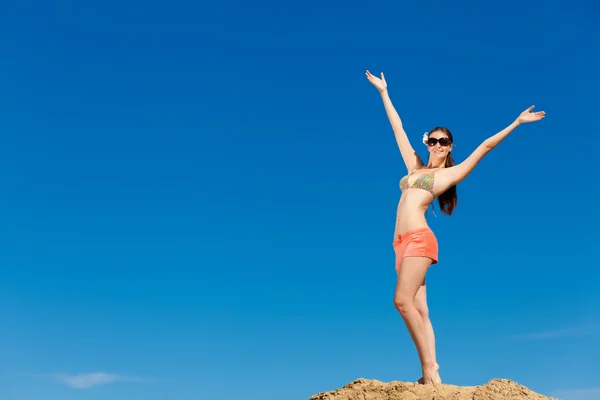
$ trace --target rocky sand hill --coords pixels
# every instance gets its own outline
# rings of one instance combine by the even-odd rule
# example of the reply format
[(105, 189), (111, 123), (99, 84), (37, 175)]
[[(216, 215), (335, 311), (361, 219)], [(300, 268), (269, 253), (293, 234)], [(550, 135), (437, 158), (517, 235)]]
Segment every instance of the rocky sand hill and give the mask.
[(516, 382), (506, 379), (494, 379), (481, 386), (457, 386), (448, 384), (434, 385), (422, 385), (415, 383), (409, 383), (397, 381), (386, 383), (380, 381), (361, 378), (339, 389), (321, 393), (311, 396), (309, 400), (543, 400), (556, 399), (539, 394)]

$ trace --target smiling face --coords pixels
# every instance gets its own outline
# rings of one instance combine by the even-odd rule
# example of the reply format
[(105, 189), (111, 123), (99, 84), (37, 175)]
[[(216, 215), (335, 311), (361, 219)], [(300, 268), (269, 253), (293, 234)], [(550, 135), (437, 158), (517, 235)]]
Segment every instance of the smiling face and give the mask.
[(438, 129), (440, 128), (434, 130), (429, 134), (427, 143), (427, 147), (430, 154), (430, 160), (435, 163), (446, 158), (448, 154), (452, 149), (453, 145), (452, 144), (453, 142), (451, 133), (446, 129)]

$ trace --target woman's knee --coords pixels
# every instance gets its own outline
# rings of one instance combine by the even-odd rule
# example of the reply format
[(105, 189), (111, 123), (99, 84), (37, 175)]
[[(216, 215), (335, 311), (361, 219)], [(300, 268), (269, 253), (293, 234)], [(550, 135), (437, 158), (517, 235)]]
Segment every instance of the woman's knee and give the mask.
[(403, 315), (406, 315), (410, 310), (415, 308), (413, 301), (413, 299), (411, 299), (406, 296), (397, 295), (394, 299), (394, 305), (397, 310)]

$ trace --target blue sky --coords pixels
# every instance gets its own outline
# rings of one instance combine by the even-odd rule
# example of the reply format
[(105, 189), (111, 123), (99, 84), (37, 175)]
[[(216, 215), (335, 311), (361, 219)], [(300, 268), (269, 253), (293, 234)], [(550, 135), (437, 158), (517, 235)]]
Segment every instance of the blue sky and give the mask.
[(451, 128), (456, 141), (455, 160), (463, 160), (482, 140), (502, 129), (530, 104), (547, 113), (543, 121), (521, 127), (496, 148), (458, 188), (459, 203), (454, 215), (428, 219), (440, 243), (440, 262), (428, 274), (429, 299), (443, 381), (459, 385), (482, 384), (495, 377), (511, 378), (540, 392), (570, 400), (587, 400), (599, 396), (600, 275), (597, 257), (597, 122), (599, 7), (591, 2), (500, 2), (492, 4), (300, 2), (226, 2), (207, 4), (175, 0), (168, 2), (6, 2), (0, 14), (1, 66), (0, 205), (0, 398), (10, 400), (165, 400), (211, 398), (304, 399), (317, 392), (335, 389), (359, 377), (407, 381), (419, 378), (418, 356), (392, 301), (395, 279), (392, 237), (400, 180), (405, 170), (377, 92), (364, 77), (365, 69), (386, 75), (391, 97), (417, 150), (422, 133), (440, 124)]

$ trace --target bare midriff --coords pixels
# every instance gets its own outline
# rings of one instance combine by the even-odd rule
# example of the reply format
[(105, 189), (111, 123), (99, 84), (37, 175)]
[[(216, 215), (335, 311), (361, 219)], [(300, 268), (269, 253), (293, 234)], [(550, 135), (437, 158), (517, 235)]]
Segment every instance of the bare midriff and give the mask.
[(427, 191), (415, 188), (411, 188), (404, 191), (401, 196), (397, 209), (396, 221), (394, 235), (394, 240), (400, 235), (416, 229), (428, 227), (425, 217), (425, 212), (433, 200), (433, 196)]

